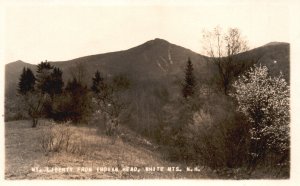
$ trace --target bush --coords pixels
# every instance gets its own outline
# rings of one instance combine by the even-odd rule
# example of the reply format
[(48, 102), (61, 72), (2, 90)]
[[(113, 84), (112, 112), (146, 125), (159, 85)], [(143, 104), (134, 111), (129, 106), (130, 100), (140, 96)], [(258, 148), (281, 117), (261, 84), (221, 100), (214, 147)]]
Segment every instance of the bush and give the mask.
[(71, 129), (67, 122), (64, 124), (53, 124), (46, 126), (45, 127), (42, 132), (40, 142), (40, 146), (42, 150), (46, 155), (50, 153), (51, 152), (68, 152), (70, 153), (82, 155), (86, 153), (86, 149), (84, 144), (82, 143), (82, 139), (78, 139), (79, 137), (74, 135), (74, 133)]
[(233, 99), (223, 94), (216, 94), (202, 95), (187, 102), (188, 101), (174, 103), (166, 107), (167, 113), (165, 119), (168, 124), (163, 127), (161, 143), (164, 149), (167, 149), (167, 157), (173, 161), (185, 162), (186, 164), (203, 165), (216, 169), (227, 167), (228, 168), (240, 167), (247, 164), (248, 159), (248, 155), (247, 151), (249, 142), (249, 126), (247, 121), (243, 114), (236, 112), (236, 104)]
[(40, 141), (41, 148), (42, 148), (45, 153), (52, 152), (59, 152), (65, 149), (65, 150), (69, 148), (69, 142), (71, 137), (71, 133), (68, 127), (62, 128), (57, 126), (51, 125), (42, 131), (42, 137)]
[[(269, 76), (267, 67), (263, 66), (254, 66), (244, 75), (239, 77), (239, 79), (233, 85), (236, 91), (232, 95), (238, 101), (238, 110), (246, 116), (251, 125), (250, 130), (251, 141), (250, 148), (250, 155), (252, 156), (252, 160), (251, 164), (254, 166), (261, 161), (273, 161), (274, 165), (285, 163), (289, 162), (289, 122), (290, 118), (289, 107), (289, 87), (281, 74), (277, 77), (271, 77)], [(269, 155), (270, 158), (270, 153), (274, 153), (276, 158), (266, 159)]]
[(71, 121), (76, 124), (80, 123), (82, 122), (87, 123), (91, 113), (91, 104), (90, 93), (87, 88), (87, 87), (83, 85), (75, 79), (74, 79), (70, 82), (68, 82), (66, 89), (63, 93), (59, 95), (55, 95), (52, 100), (47, 106), (46, 108), (47, 108), (46, 112), (48, 117), (53, 119), (54, 121), (61, 122)]
[(222, 105), (216, 105), (214, 113), (206, 113), (201, 110), (194, 114), (194, 120), (193, 124), (189, 124), (188, 131), (190, 137), (189, 142), (190, 146), (195, 149), (193, 156), (199, 161), (196, 163), (201, 163), (202, 165), (206, 165), (212, 168), (220, 168), (224, 167), (231, 168), (243, 166), (247, 161), (247, 153), (248, 139), (247, 122), (241, 122), (245, 120), (240, 114), (234, 112), (232, 108), (227, 108)]
[(229, 168), (237, 167), (241, 166), (247, 162), (248, 127), (248, 123), (242, 115), (236, 112), (234, 102), (226, 96), (221, 94), (211, 96), (203, 101), (201, 108), (194, 112), (193, 115), (192, 122), (190, 122), (185, 130), (186, 135), (188, 136), (186, 145), (194, 150), (190, 150), (191, 159), (194, 159), (196, 164), (206, 165), (212, 168), (228, 167)]

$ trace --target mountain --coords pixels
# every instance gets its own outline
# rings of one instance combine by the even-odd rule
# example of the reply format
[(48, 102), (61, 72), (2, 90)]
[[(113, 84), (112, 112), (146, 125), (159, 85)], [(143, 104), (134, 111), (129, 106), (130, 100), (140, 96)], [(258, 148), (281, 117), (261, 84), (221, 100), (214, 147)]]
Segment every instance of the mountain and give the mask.
[[(122, 51), (87, 56), (65, 61), (49, 62), (59, 68), (63, 71), (63, 78), (65, 83), (80, 69), (85, 75), (84, 81), (90, 86), (92, 77), (97, 69), (106, 77), (110, 77), (114, 75), (121, 74), (128, 76), (136, 90), (146, 89), (150, 87), (156, 86), (158, 81), (163, 86), (172, 83), (179, 83), (183, 75), (186, 62), (189, 56), (193, 63), (197, 78), (202, 79), (208, 78), (216, 75), (216, 72), (208, 70), (208, 64), (205, 59), (206, 57), (190, 50), (174, 44), (162, 39), (156, 39), (145, 42), (141, 45)], [(289, 43), (272, 42), (268, 44), (243, 53), (239, 54), (240, 61), (250, 61), (253, 59), (259, 59), (259, 63), (268, 66), (272, 75), (277, 75), (281, 70), (289, 82)], [(6, 97), (14, 97), (16, 94), (16, 89), (19, 77), (24, 67), (28, 67), (35, 71), (36, 66), (22, 61), (16, 61), (6, 65), (5, 74), (5, 93)]]
[(270, 43), (243, 53), (239, 54), (239, 58), (240, 57), (242, 61), (250, 61), (251, 59), (255, 59), (258, 61), (255, 63), (259, 63), (268, 67), (270, 75), (274, 76), (278, 76), (281, 71), (283, 75), (287, 82), (290, 82), (290, 45), (289, 43), (279, 42), (270, 42)]
[[(66, 83), (78, 69), (80, 65), (86, 76), (84, 80), (87, 84), (91, 84), (91, 79), (97, 69), (106, 77), (110, 77), (114, 75), (121, 74), (128, 76), (136, 86), (141, 86), (146, 82), (150, 83), (166, 77), (173, 77), (183, 72), (182, 71), (189, 56), (195, 65), (195, 67), (199, 72), (206, 73), (204, 69), (205, 64), (204, 61), (204, 57), (190, 50), (170, 43), (161, 39), (154, 39), (136, 47), (131, 48), (127, 50), (89, 56), (81, 57), (67, 61), (49, 62), (59, 68), (63, 71), (63, 78)], [(6, 65), (6, 96), (10, 97), (15, 95), (18, 79), (24, 66), (32, 68), (35, 72), (35, 65), (30, 65), (24, 62), (18, 61)]]
[(14, 97), (16, 93), (16, 89), (20, 75), (21, 74), (24, 67), (27, 68), (29, 68), (35, 71), (36, 65), (30, 64), (20, 60), (13, 62), (6, 65), (5, 68), (5, 97)]

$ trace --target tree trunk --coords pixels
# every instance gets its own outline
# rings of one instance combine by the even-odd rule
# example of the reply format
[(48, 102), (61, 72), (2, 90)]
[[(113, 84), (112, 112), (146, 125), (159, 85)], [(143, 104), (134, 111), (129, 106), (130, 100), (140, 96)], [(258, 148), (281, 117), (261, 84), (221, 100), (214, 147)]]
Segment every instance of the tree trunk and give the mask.
[(226, 95), (228, 95), (228, 90), (227, 91), (228, 87), (227, 89), (227, 85), (224, 84), (224, 95), (228, 96)]
[(32, 123), (32, 128), (36, 128), (38, 123), (38, 119), (37, 118), (33, 118)]

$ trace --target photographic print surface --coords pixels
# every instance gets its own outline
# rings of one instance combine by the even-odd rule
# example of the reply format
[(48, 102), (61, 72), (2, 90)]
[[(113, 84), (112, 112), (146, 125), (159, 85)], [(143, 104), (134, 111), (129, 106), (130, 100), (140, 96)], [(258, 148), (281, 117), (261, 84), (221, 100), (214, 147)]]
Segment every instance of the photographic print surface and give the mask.
[(289, 17), (289, 3), (245, 3), (221, 3), (217, 4), (185, 3), (175, 3), (65, 4), (13, 4), (5, 8), (5, 93), (4, 97), (5, 115), (5, 180), (43, 179), (229, 179), (290, 179), (290, 60)]

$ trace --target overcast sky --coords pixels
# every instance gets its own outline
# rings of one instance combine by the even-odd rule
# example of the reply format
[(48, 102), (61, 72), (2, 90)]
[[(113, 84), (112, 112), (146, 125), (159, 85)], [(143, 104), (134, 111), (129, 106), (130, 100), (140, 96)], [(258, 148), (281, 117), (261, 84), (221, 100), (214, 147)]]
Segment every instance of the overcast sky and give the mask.
[(66, 6), (59, 5), (29, 6), (17, 5), (6, 8), (4, 30), (5, 46), (5, 63), (21, 60), (31, 63), (38, 63), (43, 60), (56, 61), (67, 60), (83, 56), (127, 49), (141, 44), (149, 40), (156, 38), (161, 38), (199, 53), (203, 53), (201, 44), (202, 32), (203, 29), (211, 29), (218, 25), (223, 28), (236, 27), (240, 29), (242, 33), (248, 41), (250, 48), (257, 47), (273, 41), (290, 42), (289, 33), (289, 9), (288, 4), (262, 3), (258, 1), (244, 1), (249, 3), (237, 4), (238, 3), (224, 4), (195, 4), (152, 4), (118, 5), (111, 6), (98, 4), (93, 6), (65, 5)]

